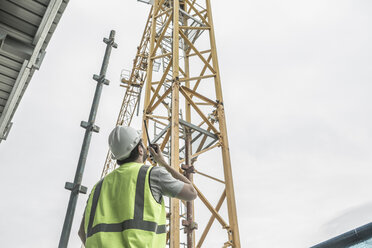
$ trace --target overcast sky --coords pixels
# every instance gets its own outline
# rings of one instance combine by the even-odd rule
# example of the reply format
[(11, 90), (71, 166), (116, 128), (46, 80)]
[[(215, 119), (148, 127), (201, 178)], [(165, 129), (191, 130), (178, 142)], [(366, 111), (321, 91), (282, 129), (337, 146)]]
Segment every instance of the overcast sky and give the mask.
[[(371, 84), (372, 74), (372, 2), (368, 0), (276, 0), (240, 1), (212, 1), (213, 12), (230, 144), (242, 247), (255, 248), (280, 247), (293, 248), (308, 247), (372, 221), (371, 177), (372, 152)], [(104, 86), (96, 122), (102, 132), (93, 136), (82, 184), (90, 189), (99, 178), (107, 152), (107, 136), (115, 124), (124, 92), (119, 83), (121, 69), (130, 69), (148, 14), (149, 6), (135, 1), (106, 1), (80, 0), (70, 2), (47, 49), (47, 53), (40, 70), (35, 73), (13, 120), (14, 124), (7, 140), (0, 144), (0, 163), (2, 170), (0, 212), (0, 243), (4, 247), (54, 247), (58, 245), (70, 193), (64, 189), (65, 181), (73, 181), (84, 133), (79, 121), (87, 121), (96, 83), (91, 79), (93, 74), (98, 74), (105, 48), (102, 38), (108, 36), (111, 29), (116, 29), (119, 48), (112, 51), (107, 77), (111, 82), (110, 86)], [(80, 247), (77, 231), (87, 196), (80, 194), (69, 247)], [(207, 247), (222, 247), (221, 243), (212, 243), (220, 237), (215, 234), (206, 241)], [(212, 167), (216, 160), (212, 156), (201, 159), (200, 163)], [(226, 235), (216, 224), (216, 233)]]

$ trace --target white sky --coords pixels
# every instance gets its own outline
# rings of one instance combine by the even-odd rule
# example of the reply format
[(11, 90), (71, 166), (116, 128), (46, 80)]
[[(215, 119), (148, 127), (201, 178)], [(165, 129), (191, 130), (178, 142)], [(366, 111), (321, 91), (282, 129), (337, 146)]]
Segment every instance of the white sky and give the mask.
[[(213, 12), (230, 143), (242, 247), (266, 248), (271, 247), (309, 247), (341, 233), (370, 222), (372, 214), (371, 186), (372, 108), (371, 90), (372, 48), (372, 2), (367, 0), (284, 0), (240, 1), (212, 1)], [(119, 83), (121, 68), (130, 69), (150, 7), (134, 1), (95, 1), (81, 0), (70, 2), (52, 39), (40, 71), (36, 72), (13, 120), (14, 124), (7, 141), (0, 143), (0, 164), (3, 170), (0, 185), (2, 192), (0, 219), (0, 243), (5, 247), (57, 247), (68, 202), (69, 192), (63, 188), (65, 181), (73, 181), (84, 133), (79, 121), (87, 120), (96, 83), (91, 78), (94, 73), (98, 75), (105, 48), (102, 38), (108, 36), (111, 29), (116, 29), (119, 48), (112, 51), (107, 77), (112, 83), (104, 87), (96, 122), (102, 132), (93, 135), (83, 182), (90, 189), (100, 176), (107, 150), (107, 136), (115, 124), (124, 92)], [(81, 247), (76, 234), (87, 196), (80, 195), (69, 247)], [(213, 157), (199, 161), (206, 168), (214, 166)], [(209, 238), (209, 247), (222, 247), (212, 242), (216, 235)]]

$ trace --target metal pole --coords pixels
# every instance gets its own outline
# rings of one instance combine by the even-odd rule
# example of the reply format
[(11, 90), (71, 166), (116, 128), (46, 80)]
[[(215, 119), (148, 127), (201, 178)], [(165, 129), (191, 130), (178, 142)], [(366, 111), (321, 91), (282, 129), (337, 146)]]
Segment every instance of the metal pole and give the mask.
[[(193, 201), (187, 201), (186, 204), (186, 220), (182, 220), (182, 225), (185, 227), (184, 232), (186, 233), (187, 237), (187, 248), (194, 248), (194, 230), (198, 227), (196, 222), (194, 222), (194, 216), (193, 218), (194, 210), (194, 206)], [(194, 167), (192, 164), (192, 160), (191, 157), (192, 153), (191, 148), (192, 148), (191, 143), (192, 138), (191, 135), (191, 131), (188, 127), (184, 127), (185, 133), (185, 164), (182, 165), (182, 169), (184, 170), (184, 174), (192, 183), (193, 179)]]
[[(194, 220), (194, 201), (186, 201), (186, 221), (181, 222), (185, 228), (184, 231), (186, 233), (187, 241), (187, 248), (195, 248), (195, 229), (197, 229), (197, 224)], [(182, 168), (184, 171), (184, 175), (193, 183), (193, 174), (195, 173), (193, 163), (191, 158), (192, 154), (192, 133), (189, 127), (184, 126), (185, 136), (185, 163)], [(183, 49), (184, 57), (185, 77), (188, 78), (190, 77), (190, 63), (189, 56), (192, 49)], [(191, 124), (191, 106), (189, 102), (185, 101), (185, 105), (186, 121)], [(184, 26), (188, 26), (188, 15), (183, 15), (182, 21)], [(180, 3), (180, 10), (187, 11), (187, 9), (184, 3)], [(185, 81), (185, 86), (190, 89), (190, 81)], [(186, 30), (185, 34), (188, 39), (189, 37), (189, 30)], [(185, 42), (183, 40), (183, 46), (185, 46)]]
[(59, 248), (66, 248), (68, 243), (77, 202), (78, 196), (80, 192), (84, 194), (87, 192), (87, 188), (81, 185), (84, 170), (92, 134), (92, 132), (99, 132), (99, 127), (94, 124), (102, 90), (103, 84), (108, 85), (110, 80), (105, 79), (106, 72), (111, 52), (112, 47), (117, 48), (117, 44), (114, 41), (115, 31), (111, 30), (109, 39), (105, 38), (102, 40), (107, 44), (104, 57), (99, 76), (97, 75), (93, 75), (93, 79), (98, 82), (97, 83), (96, 89), (90, 113), (88, 122), (82, 121), (80, 126), (86, 129), (84, 139), (81, 150), (78, 164), (73, 183), (66, 182), (65, 188), (71, 191), (70, 197), (65, 219), (61, 236), (59, 244)]

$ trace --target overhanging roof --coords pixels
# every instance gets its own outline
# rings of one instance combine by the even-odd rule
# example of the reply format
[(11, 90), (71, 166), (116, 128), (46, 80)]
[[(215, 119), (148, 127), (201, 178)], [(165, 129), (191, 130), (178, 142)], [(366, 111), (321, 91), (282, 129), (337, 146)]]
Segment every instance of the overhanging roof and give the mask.
[[(357, 228), (345, 233), (331, 239), (323, 242), (317, 245), (310, 247), (311, 248), (346, 248), (367, 247), (367, 243), (371, 243), (369, 241), (372, 237), (372, 222), (370, 223), (365, 225)], [(364, 244), (361, 242), (366, 242)]]
[(0, 0), (0, 142), (6, 139), (12, 125), (11, 121), (25, 91), (30, 81), (35, 70), (39, 68), (45, 54), (45, 50), (67, 5), (70, 0)]

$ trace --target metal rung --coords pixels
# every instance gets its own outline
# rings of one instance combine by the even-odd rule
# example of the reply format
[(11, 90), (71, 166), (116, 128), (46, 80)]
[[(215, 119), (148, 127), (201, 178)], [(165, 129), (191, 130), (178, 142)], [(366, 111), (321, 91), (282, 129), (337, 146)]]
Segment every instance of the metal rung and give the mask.
[(131, 91), (126, 91), (128, 92), (136, 94), (138, 94), (138, 92), (130, 90)]
[(181, 9), (180, 8), (180, 12), (184, 15), (185, 15), (199, 24), (201, 25), (199, 26), (206, 26), (206, 25), (197, 19), (196, 18), (185, 11)]
[(160, 68), (161, 62), (158, 62), (154, 61), (153, 64), (153, 71), (154, 71), (158, 72)]
[(87, 187), (86, 187), (82, 185), (78, 185), (74, 183), (68, 182), (66, 182), (65, 185), (65, 189), (72, 191), (75, 190), (79, 190), (77, 191), (83, 194), (86, 194), (87, 192)]
[(83, 128), (94, 132), (99, 133), (100, 128), (96, 125), (94, 125), (94, 123), (87, 122), (85, 121), (81, 121), (80, 126)]

